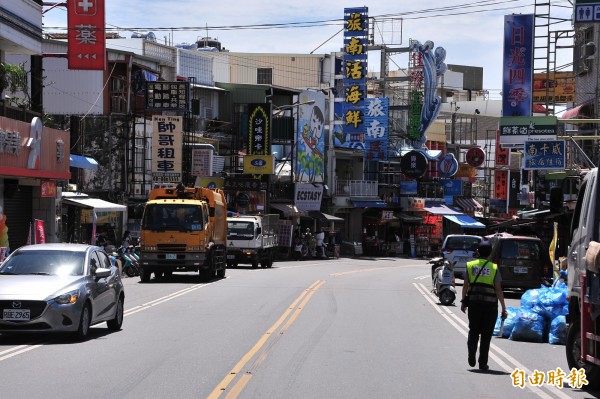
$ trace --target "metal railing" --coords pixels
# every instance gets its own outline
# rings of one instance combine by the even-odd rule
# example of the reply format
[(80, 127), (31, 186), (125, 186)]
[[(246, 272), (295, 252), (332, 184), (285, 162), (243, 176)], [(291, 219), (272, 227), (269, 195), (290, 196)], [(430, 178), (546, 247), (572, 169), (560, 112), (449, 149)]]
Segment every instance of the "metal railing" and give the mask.
[(378, 197), (378, 181), (348, 180), (338, 180), (336, 184), (334, 195), (337, 196), (360, 197)]

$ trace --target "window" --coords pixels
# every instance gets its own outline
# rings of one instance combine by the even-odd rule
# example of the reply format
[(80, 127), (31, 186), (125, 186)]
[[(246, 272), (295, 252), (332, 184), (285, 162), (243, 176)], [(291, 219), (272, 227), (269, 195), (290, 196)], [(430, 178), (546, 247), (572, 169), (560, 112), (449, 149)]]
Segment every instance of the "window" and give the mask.
[(272, 84), (272, 68), (258, 68), (257, 71), (257, 84)]

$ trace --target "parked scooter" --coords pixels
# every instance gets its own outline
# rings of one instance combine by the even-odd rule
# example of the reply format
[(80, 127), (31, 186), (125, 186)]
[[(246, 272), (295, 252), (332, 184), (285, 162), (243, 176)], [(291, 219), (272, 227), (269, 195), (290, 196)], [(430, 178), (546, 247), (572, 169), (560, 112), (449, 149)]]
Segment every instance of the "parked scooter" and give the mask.
[(454, 284), (454, 273), (453, 269), (456, 262), (452, 263), (442, 257), (438, 257), (430, 260), (429, 263), (432, 264), (432, 284), (433, 288), (432, 291), (439, 299), (442, 305), (447, 306), (453, 304), (456, 298), (456, 290)]
[(112, 253), (120, 260), (122, 266), (120, 271), (129, 277), (139, 276), (139, 264), (137, 259), (132, 255), (131, 250), (132, 246), (128, 247), (121, 246), (116, 253)]

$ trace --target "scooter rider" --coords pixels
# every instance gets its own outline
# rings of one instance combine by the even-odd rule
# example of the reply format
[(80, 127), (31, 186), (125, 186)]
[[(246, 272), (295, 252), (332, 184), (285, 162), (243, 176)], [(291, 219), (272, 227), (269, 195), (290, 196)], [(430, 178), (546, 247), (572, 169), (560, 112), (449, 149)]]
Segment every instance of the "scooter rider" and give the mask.
[(468, 364), (474, 368), (478, 342), (481, 335), (481, 342), (479, 346), (479, 370), (488, 370), (488, 356), (490, 344), (498, 312), (498, 299), (501, 305), (503, 318), (506, 316), (506, 307), (501, 284), (501, 277), (497, 265), (486, 259), (491, 253), (491, 246), (487, 243), (481, 243), (477, 250), (479, 258), (466, 264), (466, 277), (463, 282), (461, 311), (465, 312), (468, 306), (469, 331), (467, 344), (468, 348)]

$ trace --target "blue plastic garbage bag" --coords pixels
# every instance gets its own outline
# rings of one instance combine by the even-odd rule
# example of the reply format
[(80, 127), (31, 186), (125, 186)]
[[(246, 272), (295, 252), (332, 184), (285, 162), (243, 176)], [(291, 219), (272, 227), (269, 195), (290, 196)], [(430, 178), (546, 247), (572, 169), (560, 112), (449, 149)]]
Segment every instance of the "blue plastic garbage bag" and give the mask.
[(527, 308), (522, 307), (517, 314), (513, 329), (509, 338), (510, 340), (519, 341), (537, 342), (539, 343), (544, 342), (544, 331), (546, 323), (543, 316)]
[(559, 287), (541, 288), (539, 291), (538, 300), (536, 304), (531, 307), (532, 311), (541, 315), (546, 318), (548, 322), (550, 322), (563, 313), (563, 309), (566, 304), (568, 304), (567, 297), (567, 286), (561, 286)]
[[(518, 308), (508, 306), (507, 309), (507, 317), (504, 322), (504, 325), (502, 337), (505, 338), (509, 338), (515, 323), (517, 314), (519, 310)], [(501, 323), (502, 322), (501, 318), (501, 314), (499, 314), (496, 323), (493, 334), (495, 336), (499, 336)]]
[(525, 292), (521, 297), (521, 308), (532, 308), (538, 302), (538, 298), (539, 298), (541, 288), (539, 289), (530, 289), (526, 291)]
[(566, 345), (567, 329), (566, 319), (564, 315), (560, 315), (553, 319), (550, 326), (549, 337), (548, 339), (550, 344), (562, 345)]

